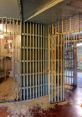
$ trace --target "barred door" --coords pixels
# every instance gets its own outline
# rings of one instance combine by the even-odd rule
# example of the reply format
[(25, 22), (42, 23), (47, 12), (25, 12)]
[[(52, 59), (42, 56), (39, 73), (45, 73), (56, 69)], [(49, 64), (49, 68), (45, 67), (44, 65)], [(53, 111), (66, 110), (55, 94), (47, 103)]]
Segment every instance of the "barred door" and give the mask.
[(48, 68), (49, 72), (48, 77), (49, 75), (48, 79), (49, 79), (48, 83), (50, 84), (48, 86), (49, 90), (49, 101), (52, 103), (56, 102), (60, 102), (64, 100), (64, 84), (63, 69), (63, 37), (62, 33), (59, 32), (59, 26), (58, 24), (56, 25), (52, 25), (49, 30), (51, 31), (49, 31), (48, 46)]

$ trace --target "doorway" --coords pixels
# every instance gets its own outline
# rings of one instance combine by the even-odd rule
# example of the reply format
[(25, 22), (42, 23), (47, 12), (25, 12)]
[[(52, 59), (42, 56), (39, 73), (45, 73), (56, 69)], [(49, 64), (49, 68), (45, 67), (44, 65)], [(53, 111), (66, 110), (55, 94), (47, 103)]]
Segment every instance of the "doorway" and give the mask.
[(78, 87), (82, 88), (82, 42), (78, 43), (77, 44), (77, 87)]

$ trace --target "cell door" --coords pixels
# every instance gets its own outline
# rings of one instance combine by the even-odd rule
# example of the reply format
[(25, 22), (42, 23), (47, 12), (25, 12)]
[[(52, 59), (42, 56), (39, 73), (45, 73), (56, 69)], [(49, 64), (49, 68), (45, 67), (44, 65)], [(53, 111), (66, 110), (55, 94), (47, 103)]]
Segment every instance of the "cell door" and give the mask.
[(78, 39), (79, 39), (77, 35), (73, 36), (74, 35), (69, 36), (71, 35), (67, 35), (65, 38), (64, 49), (64, 66), (65, 80), (65, 84), (72, 85), (77, 85), (77, 43)]
[(63, 37), (62, 33), (59, 33), (58, 25), (52, 25), (49, 30), (50, 30), (49, 34), (48, 43), (48, 68), (49, 72), (48, 76), (49, 82), (48, 80), (49, 85), (48, 83), (49, 98), (49, 101), (52, 103), (56, 102), (60, 102), (64, 100), (64, 84), (63, 69)]

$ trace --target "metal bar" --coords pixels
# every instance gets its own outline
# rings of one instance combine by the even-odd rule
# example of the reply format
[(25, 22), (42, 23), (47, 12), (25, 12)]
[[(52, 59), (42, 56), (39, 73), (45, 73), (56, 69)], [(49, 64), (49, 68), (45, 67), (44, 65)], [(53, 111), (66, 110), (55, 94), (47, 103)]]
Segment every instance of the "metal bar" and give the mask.
[(58, 60), (57, 58), (58, 65), (58, 69), (57, 73), (58, 79), (57, 78), (58, 82), (58, 91), (57, 89), (58, 93), (58, 98), (57, 96), (58, 99), (57, 100), (59, 103), (59, 88), (60, 90), (59, 83), (59, 73), (60, 75), (59, 70), (59, 50), (60, 52), (59, 47), (59, 21), (58, 23), (58, 43), (57, 47), (58, 53)]
[(64, 42), (63, 35), (64, 37), (63, 31), (64, 33), (63, 27), (64, 29), (64, 23), (62, 19), (62, 101), (64, 101), (64, 87), (65, 89), (64, 84), (65, 80), (64, 82), (65, 77), (64, 79), (64, 72), (63, 74), (64, 70), (64, 66), (63, 61), (64, 63), (64, 57), (63, 59), (64, 55), (63, 56), (64, 52)]
[(35, 88), (34, 83), (34, 22), (33, 25), (33, 43), (32, 41), (33, 45), (33, 56), (32, 54), (33, 58), (33, 99), (34, 97), (34, 86)]
[[(54, 73), (55, 77), (54, 75), (55, 78), (54, 83), (55, 81), (54, 85), (54, 89), (55, 87), (54, 92), (55, 92), (54, 95), (55, 100), (54, 100), (56, 103), (56, 87), (57, 89), (56, 85), (57, 87), (56, 80), (56, 74), (57, 76), (56, 69), (56, 30), (54, 33), (54, 44), (55, 46), (54, 51), (55, 49), (54, 55), (55, 53), (55, 59), (54, 57), (55, 61), (54, 60), (55, 64), (55, 68)], [(55, 27), (54, 26), (54, 28), (55, 28)]]
[[(37, 54), (36, 52), (36, 97), (38, 97), (37, 92), (38, 92), (37, 89), (38, 85), (37, 84), (38, 80), (37, 79), (38, 78), (37, 73), (37, 66), (38, 68), (37, 63)], [(36, 46), (37, 44), (37, 23), (36, 25)], [(37, 52), (37, 50), (35, 51)], [(37, 46), (36, 47), (37, 49)]]
[[(49, 101), (50, 103), (50, 35), (48, 34), (48, 89)], [(48, 32), (49, 34), (49, 26), (48, 28)]]
[(30, 43), (30, 62), (29, 60), (30, 66), (30, 75), (29, 73), (30, 77), (30, 100), (32, 98), (31, 95), (31, 87), (32, 89), (31, 82), (31, 54), (32, 56), (31, 49), (31, 27), (32, 29), (31, 25), (31, 21), (30, 24), (30, 41), (29, 39)]
[(42, 58), (43, 68), (43, 95), (45, 95), (45, 91), (44, 86), (45, 88), (44, 77), (44, 53), (45, 55), (44, 50), (44, 39), (45, 41), (44, 32), (44, 25), (43, 28), (43, 42), (42, 40), (43, 44), (43, 49), (42, 47), (43, 53), (42, 52), (43, 56), (43, 60)]
[(43, 86), (42, 81), (42, 29), (43, 25), (41, 23), (41, 96), (43, 96), (43, 95), (42, 91), (43, 93), (42, 89), (43, 91), (42, 86)]

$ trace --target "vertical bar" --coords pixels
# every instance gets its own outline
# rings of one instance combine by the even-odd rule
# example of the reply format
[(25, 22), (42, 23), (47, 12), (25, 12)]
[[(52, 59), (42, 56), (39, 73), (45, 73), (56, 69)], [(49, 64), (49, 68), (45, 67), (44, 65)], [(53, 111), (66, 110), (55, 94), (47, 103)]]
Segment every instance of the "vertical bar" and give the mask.
[(55, 82), (54, 87), (55, 89), (54, 88), (55, 94), (54, 93), (55, 97), (54, 95), (55, 98), (55, 103), (56, 101), (56, 84), (57, 86), (56, 81), (56, 74), (57, 76), (56, 69), (56, 31), (54, 37), (55, 35), (55, 44), (54, 42), (55, 46), (55, 49), (54, 47), (55, 51), (55, 79), (54, 83)]
[[(39, 67), (37, 66), (37, 53), (36, 53), (36, 97), (37, 97), (37, 87), (39, 86), (37, 85), (37, 79), (38, 77), (37, 77), (37, 67)], [(36, 27), (36, 31), (35, 32), (36, 32), (36, 45), (37, 45), (37, 37), (38, 35), (37, 35), (37, 23), (35, 27)], [(36, 49), (37, 49), (37, 46), (36, 46)], [(36, 51), (37, 52), (37, 51)]]
[(34, 22), (33, 24), (33, 56), (32, 54), (33, 58), (33, 99), (34, 97), (34, 86), (35, 88), (34, 83)]
[(68, 74), (68, 67), (67, 69), (68, 65), (68, 60), (69, 62), (67, 55), (68, 57), (67, 53), (68, 55), (68, 48), (69, 50), (68, 45), (68, 40), (67, 33), (65, 34), (66, 46), (66, 79), (65, 77), (66, 81), (66, 84), (68, 84), (68, 76), (67, 78)]
[[(77, 85), (77, 61), (76, 63), (77, 59), (77, 49), (76, 44), (76, 40), (74, 42), (74, 50), (73, 48), (74, 55), (73, 53), (74, 58), (73, 62), (74, 66), (73, 64), (74, 69), (72, 70), (74, 70), (73, 77), (73, 83), (76, 87)], [(74, 37), (76, 38), (76, 36)]]
[(43, 44), (43, 49), (42, 47), (43, 53), (42, 52), (43, 56), (43, 61), (42, 59), (43, 67), (43, 95), (45, 95), (45, 91), (44, 87), (45, 89), (44, 77), (44, 38), (45, 40), (44, 33), (44, 25), (43, 27), (43, 42), (42, 40)]
[[(51, 99), (50, 98), (50, 34), (49, 34), (48, 35), (48, 91), (49, 99), (49, 103)], [(49, 33), (49, 28), (48, 26), (48, 33)]]
[[(54, 69), (53, 71), (54, 67), (53, 62), (54, 62), (54, 58), (52, 58), (52, 80), (51, 84), (52, 90), (51, 88), (52, 92), (52, 103), (54, 99), (54, 83), (53, 85), (54, 79)], [(52, 25), (52, 44), (53, 46), (54, 40), (54, 25)], [(53, 55), (54, 47), (52, 46), (52, 51), (51, 49), (52, 53), (52, 57)]]
[(57, 59), (58, 63), (58, 70), (57, 74), (58, 78), (57, 81), (58, 79), (58, 100), (57, 100), (59, 103), (59, 87), (60, 89), (59, 84), (59, 73), (60, 75), (59, 70), (59, 21), (58, 24), (58, 36), (57, 34), (58, 38), (58, 43), (57, 47), (58, 51), (58, 61)]
[(30, 62), (29, 60), (30, 66), (30, 75), (29, 73), (30, 77), (30, 99), (32, 99), (31, 94), (31, 87), (32, 89), (31, 82), (31, 61), (32, 63), (31, 58), (31, 54), (32, 56), (31, 49), (31, 27), (32, 29), (31, 25), (31, 21), (30, 24)]
[(40, 64), (39, 66), (40, 62), (40, 56), (39, 58), (40, 49), (39, 45), (40, 33), (40, 24), (38, 24), (38, 84), (39, 82), (38, 87), (38, 94), (39, 92), (38, 96), (40, 97)]
[[(23, 97), (24, 95), (24, 101), (25, 99), (25, 74), (23, 77), (23, 88), (24, 92)], [(24, 65), (24, 67), (25, 67), (25, 66)]]
[(63, 27), (64, 29), (64, 24), (62, 19), (62, 101), (64, 101), (64, 81), (65, 83), (64, 78), (63, 71), (64, 73), (64, 68), (63, 61), (64, 63), (63, 58), (64, 54), (63, 56), (64, 52), (63, 54), (64, 50), (64, 42), (65, 40), (63, 38), (64, 34), (63, 36), (64, 31)]
[(41, 23), (41, 54), (40, 52), (41, 56), (41, 96), (43, 96), (43, 95), (42, 91), (43, 93), (42, 89), (43, 91), (42, 86), (43, 86), (42, 81), (42, 27), (43, 27)]
[[(13, 20), (13, 43), (12, 48), (13, 56), (12, 54), (13, 58), (12, 63), (13, 69), (12, 67), (13, 71), (13, 77), (15, 77), (15, 76), (14, 72), (15, 74), (14, 66), (15, 68), (14, 60), (15, 52), (14, 48), (15, 42), (14, 43), (15, 39), (14, 41), (15, 35), (15, 25), (14, 27), (15, 23), (14, 18)], [(7, 25), (6, 28), (7, 30)], [(23, 66), (22, 65), (22, 67), (23, 67)]]
[(29, 40), (28, 35), (28, 21), (27, 23), (27, 101), (28, 99), (28, 68), (29, 70), (28, 65), (28, 45), (29, 41), (28, 38)]
[(62, 65), (63, 67), (62, 63), (63, 65), (62, 54), (63, 54), (62, 51), (62, 33), (61, 35), (61, 42), (60, 47), (61, 51), (60, 49), (61, 55), (61, 61), (60, 59), (61, 63), (61, 68), (60, 72), (61, 76), (60, 74), (61, 85), (60, 83), (61, 91), (61, 95), (60, 93), (61, 96), (60, 97), (62, 102), (62, 86), (63, 88), (62, 83), (62, 77), (63, 79), (62, 74), (63, 76), (62, 71)]
[[(24, 74), (23, 72), (24, 76), (23, 78), (24, 78), (23, 80), (25, 81), (25, 71), (26, 71), (25, 68), (26, 70), (25, 65), (25, 53), (26, 55), (25, 50), (25, 22), (24, 24), (24, 33), (23, 38), (24, 36), (23, 40), (24, 39), (23, 41), (24, 45), (23, 44), (24, 48), (24, 64), (23, 62), (24, 66), (23, 70), (24, 68)], [(25, 82), (24, 83), (24, 101), (25, 99)], [(17, 20), (16, 22), (16, 28), (17, 26)], [(17, 29), (16, 32), (15, 34), (17, 34)]]

